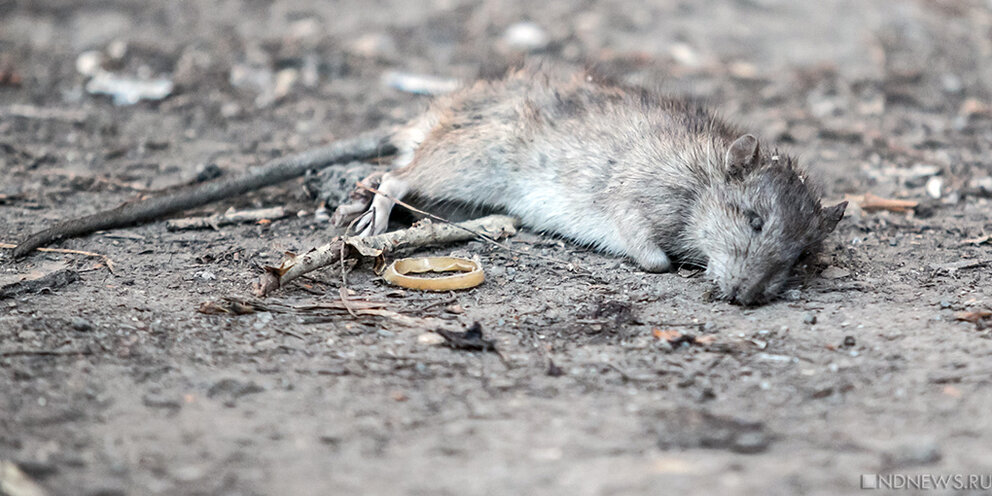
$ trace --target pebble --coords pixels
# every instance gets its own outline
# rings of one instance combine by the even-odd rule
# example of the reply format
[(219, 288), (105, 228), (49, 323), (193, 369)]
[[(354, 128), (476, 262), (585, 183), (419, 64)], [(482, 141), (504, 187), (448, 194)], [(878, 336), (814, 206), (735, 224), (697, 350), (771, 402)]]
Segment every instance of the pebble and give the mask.
[(70, 321), (70, 326), (75, 330), (81, 332), (89, 332), (93, 330), (93, 326), (91, 322), (81, 317), (73, 317)]
[(815, 313), (811, 312), (807, 312), (803, 317), (803, 321), (804, 323), (812, 325), (817, 323), (817, 317)]
[(838, 279), (846, 277), (850, 275), (850, 271), (846, 269), (840, 267), (834, 266), (830, 266), (823, 271), (822, 274), (823, 277), (829, 279)]
[(927, 465), (935, 463), (942, 459), (942, 455), (938, 446), (933, 441), (916, 441), (909, 442), (886, 451), (882, 456), (884, 465), (895, 468), (896, 467), (923, 465)]
[(547, 47), (550, 41), (550, 37), (545, 30), (535, 23), (528, 21), (522, 21), (514, 24), (508, 27), (503, 35), (503, 40), (510, 49), (525, 52), (532, 52), (541, 50)]
[(102, 70), (103, 56), (99, 51), (86, 51), (77, 56), (75, 64), (77, 72), (85, 76), (92, 76)]
[(942, 194), (943, 180), (940, 176), (931, 176), (927, 181), (925, 188), (929, 196), (935, 199), (940, 199)]

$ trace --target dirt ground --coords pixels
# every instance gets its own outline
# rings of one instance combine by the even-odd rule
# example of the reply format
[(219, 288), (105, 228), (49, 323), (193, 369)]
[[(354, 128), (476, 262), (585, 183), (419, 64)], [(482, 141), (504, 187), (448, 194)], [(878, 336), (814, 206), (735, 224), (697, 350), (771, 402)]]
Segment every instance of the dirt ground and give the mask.
[[(262, 267), (323, 242), (335, 233), (314, 213), (319, 203), (301, 179), (200, 209), (196, 213), (281, 205), (304, 214), (266, 224), (171, 232), (160, 222), (67, 240), (54, 247), (98, 252), (114, 260), (114, 274), (98, 258), (48, 252), (15, 262), (0, 249), (0, 286), (68, 268), (80, 277), (67, 285), (0, 299), (0, 461), (0, 492), (14, 496), (12, 466), (52, 495), (195, 494), (848, 494), (860, 492), (861, 474), (986, 474), (992, 465), (992, 339), (980, 311), (992, 310), (992, 178), (992, 6), (985, 1), (787, 0), (468, 2), (459, 0), (285, 1), (0, 0), (0, 242), (13, 243), (53, 221), (103, 209), (154, 191), (191, 182), (212, 165), (231, 175), (268, 160), (416, 115), (427, 99), (384, 85), (382, 75), (394, 70), (468, 80), (500, 73), (530, 52), (579, 66), (593, 64), (634, 83), (701, 98), (805, 162), (823, 179), (828, 203), (847, 198), (853, 203), (820, 257), (825, 271), (775, 303), (750, 309), (710, 300), (708, 283), (692, 270), (648, 275), (629, 262), (525, 231), (510, 240), (513, 247), (576, 262), (588, 275), (474, 242), (419, 252), (479, 256), (489, 275), (482, 288), (451, 294), (422, 294), (389, 288), (362, 264), (348, 278), (356, 297), (386, 302), (389, 310), (468, 325), (477, 320), (505, 357), (426, 343), (428, 329), (397, 326), (389, 320), (291, 308), (332, 302), (338, 297), (339, 273), (325, 270), (264, 300), (274, 310), (239, 316), (198, 314), (202, 302), (249, 295)], [(94, 60), (115, 75), (169, 78), (176, 86), (166, 99), (119, 106), (85, 89)], [(864, 211), (857, 206), (866, 193), (919, 203), (908, 212)]]

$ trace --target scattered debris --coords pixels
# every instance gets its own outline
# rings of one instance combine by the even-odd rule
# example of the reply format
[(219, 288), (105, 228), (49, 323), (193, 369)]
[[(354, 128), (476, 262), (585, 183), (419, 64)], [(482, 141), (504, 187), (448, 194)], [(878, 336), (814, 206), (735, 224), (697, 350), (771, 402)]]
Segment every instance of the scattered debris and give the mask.
[(462, 85), (461, 81), (456, 79), (427, 75), (408, 73), (396, 71), (386, 71), (381, 78), (382, 84), (388, 87), (404, 92), (416, 94), (434, 96), (449, 93), (459, 89)]
[(11, 461), (5, 460), (0, 460), (0, 495), (7, 496), (44, 496), (48, 494), (41, 486), (24, 473), (18, 465)]
[(945, 273), (952, 276), (956, 274), (959, 271), (986, 267), (992, 263), (992, 260), (961, 260), (959, 261), (941, 264), (931, 264), (930, 267), (934, 275), (941, 273)]
[(526, 52), (536, 52), (547, 48), (550, 42), (550, 38), (546, 31), (534, 22), (527, 21), (523, 21), (510, 25), (503, 34), (502, 40), (506, 47), (513, 51)]
[(940, 199), (942, 194), (943, 182), (944, 184), (943, 178), (936, 176), (931, 176), (927, 181), (925, 188), (927, 193), (931, 198), (936, 199)]
[(149, 393), (142, 396), (142, 404), (151, 408), (159, 408), (173, 411), (177, 411), (181, 409), (182, 405), (181, 401), (179, 399), (173, 398), (157, 393)]
[(667, 329), (653, 328), (652, 335), (656, 338), (670, 343), (673, 348), (683, 345), (700, 345), (705, 346), (710, 345), (716, 342), (717, 335), (706, 335), (696, 336), (692, 334), (685, 333), (672, 329)]
[(92, 77), (103, 71), (104, 57), (101, 51), (91, 50), (80, 53), (75, 60), (75, 67), (78, 73), (88, 77)]
[(229, 82), (233, 87), (250, 91), (256, 94), (255, 103), (256, 107), (263, 108), (270, 106), (287, 96), (291, 91), (300, 77), (299, 70), (292, 68), (286, 68), (275, 72), (267, 67), (248, 64), (237, 64), (232, 67), (229, 76)]
[(55, 291), (72, 283), (80, 279), (78, 272), (71, 269), (63, 269), (46, 274), (39, 278), (21, 281), (5, 285), (0, 287), (0, 299), (8, 298), (30, 293), (51, 292)]
[(446, 342), (446, 339), (439, 334), (435, 332), (426, 332), (419, 335), (417, 339), (418, 344), (425, 345), (438, 345)]
[(992, 106), (980, 100), (973, 98), (966, 98), (961, 104), (957, 113), (962, 117), (969, 118), (973, 116), (987, 116), (992, 115)]
[(0, 109), (0, 117), (16, 117), (28, 119), (49, 120), (72, 123), (82, 123), (87, 119), (87, 115), (85, 111), (59, 108), (46, 108), (23, 104), (14, 104)]
[(839, 279), (844, 278), (850, 276), (851, 272), (849, 270), (836, 266), (830, 266), (822, 271), (821, 276), (827, 279)]
[(434, 331), (444, 338), (447, 345), (454, 349), (477, 351), (495, 351), (496, 349), (494, 341), (485, 339), (483, 335), (481, 323), (475, 321), (466, 332), (455, 332), (443, 330)]
[(91, 332), (94, 328), (92, 323), (86, 319), (78, 316), (75, 316), (70, 321), (70, 327), (79, 332)]
[(16, 71), (12, 62), (8, 59), (0, 57), (0, 86), (18, 87), (23, 83), (21, 75)]
[(766, 451), (772, 443), (773, 437), (767, 430), (763, 423), (714, 414), (704, 411), (684, 409), (663, 412), (658, 422), (654, 427), (654, 431), (658, 438), (658, 445), (662, 450), (700, 448), (721, 449), (743, 454), (754, 454)]
[(967, 239), (962, 241), (961, 245), (969, 245), (969, 244), (978, 246), (984, 244), (992, 244), (992, 234), (988, 234), (974, 238)]
[(889, 166), (869, 169), (865, 172), (870, 178), (878, 181), (895, 179), (898, 185), (913, 185), (918, 186), (924, 184), (924, 181), (941, 173), (941, 168), (935, 165), (917, 164), (910, 167), (903, 167)]
[(514, 235), (519, 221), (515, 218), (501, 215), (492, 215), (456, 224), (435, 223), (426, 218), (408, 229), (389, 232), (380, 235), (363, 238), (351, 237), (343, 239), (337, 238), (322, 246), (311, 250), (301, 255), (289, 254), (279, 267), (265, 267), (266, 272), (255, 286), (255, 296), (264, 296), (281, 287), (290, 281), (304, 274), (339, 261), (343, 247), (347, 257), (354, 257), (360, 255), (373, 258), (402, 249), (474, 239), (481, 234), (491, 239)]
[(121, 106), (135, 104), (142, 100), (150, 100), (154, 101), (161, 100), (171, 94), (174, 86), (171, 80), (165, 78), (145, 79), (118, 75), (101, 71), (95, 74), (86, 85), (86, 91), (91, 94), (99, 94), (111, 96), (114, 104)]
[(959, 321), (964, 321), (977, 324), (987, 319), (992, 319), (992, 311), (986, 310), (975, 310), (973, 311), (959, 312), (954, 315), (955, 319)]
[(277, 207), (249, 210), (236, 210), (232, 207), (222, 214), (216, 214), (205, 217), (175, 219), (167, 221), (167, 227), (170, 231), (194, 229), (204, 229), (209, 228), (216, 229), (222, 226), (250, 222), (255, 222), (261, 224), (267, 224), (275, 220), (288, 216), (289, 212), (282, 205)]
[[(43, 252), (55, 253), (72, 254), (101, 258), (103, 263), (112, 274), (115, 273), (115, 264), (109, 257), (105, 255), (87, 251), (67, 249), (45, 248), (37, 248), (38, 251)], [(0, 243), (0, 249), (14, 249), (17, 245), (6, 243)]]
[(867, 212), (883, 210), (899, 213), (903, 213), (911, 211), (918, 206), (919, 202), (914, 201), (883, 198), (870, 193), (865, 193), (858, 205)]
[(892, 471), (898, 468), (933, 464), (938, 462), (943, 458), (939, 447), (931, 440), (911, 440), (889, 449), (885, 450), (881, 455), (881, 464), (886, 472)]
[(236, 405), (236, 400), (246, 395), (259, 393), (266, 390), (252, 381), (241, 381), (236, 379), (226, 378), (216, 382), (207, 390), (207, 397), (222, 400), (224, 405), (228, 407), (232, 407)]
[(496, 348), (495, 341), (484, 338), (481, 324), (477, 320), (464, 332), (451, 331), (443, 329), (438, 329), (434, 331), (444, 338), (447, 345), (453, 349), (460, 350), (490, 352), (497, 354), (503, 363), (509, 367), (509, 365), (502, 353)]

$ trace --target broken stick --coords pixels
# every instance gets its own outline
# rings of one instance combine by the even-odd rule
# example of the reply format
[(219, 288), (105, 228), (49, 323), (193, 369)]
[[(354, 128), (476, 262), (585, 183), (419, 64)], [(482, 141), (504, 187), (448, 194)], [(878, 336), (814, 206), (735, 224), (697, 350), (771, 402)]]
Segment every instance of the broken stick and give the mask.
[(277, 267), (266, 267), (266, 272), (255, 286), (256, 296), (264, 296), (281, 287), (290, 281), (312, 271), (329, 265), (340, 260), (343, 246), (347, 257), (365, 256), (374, 257), (405, 248), (426, 246), (467, 240), (476, 238), (480, 232), (492, 238), (514, 235), (520, 220), (513, 217), (502, 215), (491, 215), (485, 217), (455, 224), (435, 223), (426, 218), (408, 229), (389, 232), (377, 236), (337, 238), (326, 244), (301, 255), (290, 255)]

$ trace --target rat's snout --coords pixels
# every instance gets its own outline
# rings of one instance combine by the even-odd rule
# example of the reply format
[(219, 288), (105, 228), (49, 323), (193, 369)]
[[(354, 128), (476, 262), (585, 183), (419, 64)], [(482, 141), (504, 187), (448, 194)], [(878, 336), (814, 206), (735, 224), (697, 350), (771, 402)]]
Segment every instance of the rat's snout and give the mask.
[(733, 303), (748, 306), (757, 304), (764, 301), (765, 297), (765, 293), (760, 285), (756, 284), (748, 284), (744, 282), (731, 285), (728, 289), (724, 290), (727, 299)]
[(763, 304), (775, 298), (785, 283), (788, 277), (788, 271), (775, 268), (764, 271), (747, 270), (727, 271), (728, 265), (720, 265), (721, 270), (710, 271), (711, 277), (718, 285), (723, 297), (731, 303), (747, 306)]

